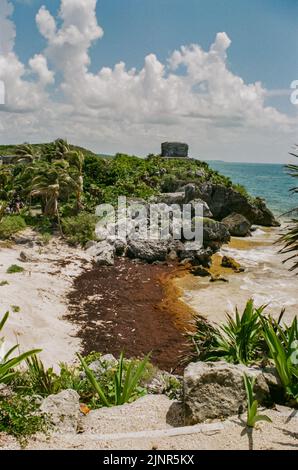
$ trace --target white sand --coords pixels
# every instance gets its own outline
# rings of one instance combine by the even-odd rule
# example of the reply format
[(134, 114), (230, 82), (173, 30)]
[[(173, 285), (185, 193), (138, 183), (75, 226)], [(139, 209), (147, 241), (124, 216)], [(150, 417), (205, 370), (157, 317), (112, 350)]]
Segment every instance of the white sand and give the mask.
[[(80, 340), (75, 337), (77, 331), (68, 321), (63, 320), (63, 316), (67, 313), (66, 295), (72, 284), (73, 280), (83, 269), (83, 259), (88, 260), (83, 250), (71, 248), (57, 239), (53, 239), (48, 246), (42, 247), (35, 244), (32, 249), (27, 246), (14, 245), (10, 248), (6, 248), (0, 245), (0, 281), (8, 281), (9, 285), (0, 286), (0, 317), (7, 311), (11, 311), (9, 319), (5, 327), (4, 333), (7, 340), (6, 348), (18, 342), (22, 351), (34, 348), (42, 349), (41, 357), (45, 362), (47, 366), (57, 365), (61, 361), (72, 361), (75, 355), (80, 349)], [(11, 274), (6, 273), (8, 267), (14, 263), (26, 269), (23, 273)], [(22, 250), (28, 257), (31, 262), (23, 262), (18, 259)], [(13, 312), (13, 305), (20, 308), (20, 312)], [(58, 264), (63, 261), (63, 266)]]
[[(265, 450), (273, 449), (288, 450), (298, 450), (298, 419), (297, 410), (278, 406), (276, 410), (261, 410), (272, 419), (272, 423), (260, 422), (250, 438), (246, 431), (244, 414), (241, 419), (233, 417), (228, 420), (186, 427), (177, 427), (171, 420), (172, 409), (175, 405), (175, 414), (179, 414), (177, 402), (172, 402), (164, 396), (156, 396), (148, 395), (131, 404), (127, 404), (122, 406), (91, 411), (89, 415), (82, 417), (80, 434), (55, 434), (49, 438), (43, 435), (37, 437), (30, 440), (28, 449), (38, 450), (43, 449), (108, 449), (119, 450), (130, 449), (186, 450), (190, 449), (205, 450), (246, 450), (250, 448)], [(19, 445), (14, 438), (0, 433), (0, 448), (7, 449), (18, 449)]]

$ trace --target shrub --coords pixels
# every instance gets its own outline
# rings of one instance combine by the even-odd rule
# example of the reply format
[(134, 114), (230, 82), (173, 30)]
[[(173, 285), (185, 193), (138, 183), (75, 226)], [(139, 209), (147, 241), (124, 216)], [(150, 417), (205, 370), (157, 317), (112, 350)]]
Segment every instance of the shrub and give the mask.
[(263, 355), (263, 346), (264, 346), (262, 325), (260, 317), (263, 312), (265, 307), (255, 308), (251, 298), (247, 303), (241, 316), (236, 308), (235, 318), (228, 314), (226, 323), (218, 328), (205, 323), (202, 331), (198, 323), (198, 332), (192, 338), (195, 345), (197, 353), (200, 359), (209, 361), (222, 359), (236, 364), (241, 363), (247, 365), (261, 359)]
[(96, 378), (94, 374), (90, 369), (80, 354), (78, 354), (78, 357), (86, 374), (88, 380), (99, 399), (102, 405), (107, 407), (121, 405), (132, 401), (145, 393), (145, 389), (139, 387), (140, 382), (144, 374), (149, 357), (148, 356), (142, 361), (135, 365), (133, 361), (129, 361), (127, 365), (122, 352), (116, 368), (112, 372), (112, 382), (108, 388), (104, 387)]
[(69, 242), (74, 245), (80, 244), (83, 246), (90, 240), (95, 240), (95, 232), (96, 218), (94, 215), (84, 212), (83, 212), (75, 216), (66, 218), (62, 220), (62, 224), (63, 232), (66, 236)]
[(9, 238), (14, 234), (25, 229), (26, 227), (26, 223), (22, 216), (16, 215), (14, 216), (4, 216), (0, 223), (0, 239), (4, 240)]
[(18, 439), (22, 447), (26, 445), (28, 438), (39, 432), (45, 432), (48, 428), (46, 416), (39, 412), (39, 407), (35, 400), (31, 397), (24, 397), (19, 395), (15, 395), (9, 398), (0, 398), (0, 431), (12, 435)]
[(12, 274), (24, 272), (24, 268), (20, 266), (13, 264), (15, 265), (11, 265), (7, 270), (8, 275), (9, 274)]

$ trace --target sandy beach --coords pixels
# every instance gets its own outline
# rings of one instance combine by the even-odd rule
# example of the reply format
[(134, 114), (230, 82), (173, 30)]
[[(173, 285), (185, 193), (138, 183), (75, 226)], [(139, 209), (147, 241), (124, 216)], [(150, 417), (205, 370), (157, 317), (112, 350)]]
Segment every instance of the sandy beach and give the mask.
[[(4, 243), (0, 245), (0, 306), (1, 316), (7, 311), (11, 313), (4, 332), (8, 347), (18, 342), (22, 351), (34, 348), (42, 349), (41, 357), (45, 362), (47, 366), (57, 365), (62, 361), (73, 362), (76, 352), (80, 351), (80, 341), (76, 336), (76, 329), (72, 324), (64, 319), (67, 311), (66, 295), (74, 280), (88, 264), (88, 258), (82, 250), (69, 247), (55, 238), (46, 246), (39, 246), (37, 236), (32, 232), (26, 231), (22, 236), (32, 240), (31, 247), (27, 244), (23, 246), (14, 244), (10, 246)], [(21, 267), (25, 270), (20, 273), (8, 274), (7, 270), (13, 264)]]

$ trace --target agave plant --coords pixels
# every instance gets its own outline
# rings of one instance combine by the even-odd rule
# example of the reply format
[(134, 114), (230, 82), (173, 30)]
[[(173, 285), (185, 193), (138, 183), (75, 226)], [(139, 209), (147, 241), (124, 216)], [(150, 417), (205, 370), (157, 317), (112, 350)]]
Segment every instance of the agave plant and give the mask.
[[(280, 253), (285, 254), (292, 254), (283, 262), (294, 260), (294, 263), (290, 270), (293, 271), (298, 269), (298, 218), (292, 218), (291, 222), (287, 229), (287, 231), (278, 241), (279, 243), (283, 243), (284, 247), (280, 251)], [(289, 173), (293, 178), (298, 178), (298, 165), (290, 164), (286, 167)], [(296, 144), (294, 152), (291, 152), (290, 155), (298, 158), (298, 147)], [(290, 189), (293, 195), (298, 193), (298, 186), (296, 186)], [(298, 213), (298, 207), (288, 213), (294, 215), (292, 214)]]
[(245, 364), (246, 365), (257, 359), (261, 355), (263, 339), (262, 334), (262, 325), (260, 318), (266, 306), (255, 308), (252, 298), (247, 303), (241, 316), (236, 307), (235, 318), (227, 313), (227, 322), (219, 328), (212, 328), (211, 337), (207, 340), (209, 341), (208, 350), (205, 354), (205, 360), (213, 360), (224, 359), (228, 362)]
[(141, 380), (150, 356), (146, 356), (135, 368), (132, 360), (125, 371), (125, 362), (123, 353), (121, 353), (117, 368), (114, 373), (114, 384), (112, 392), (112, 399), (105, 391), (96, 378), (93, 372), (89, 368), (86, 362), (80, 354), (77, 355), (85, 371), (87, 379), (98, 396), (103, 405), (108, 407), (122, 405), (132, 400), (135, 392)]
[(282, 328), (279, 324), (275, 329), (273, 324), (267, 321), (267, 322), (261, 319), (263, 326), (263, 334), (269, 350), (270, 356), (274, 362), (275, 366), (284, 389), (287, 395), (298, 401), (298, 374), (297, 351), (294, 350), (295, 345), (297, 345), (298, 331), (297, 319), (296, 316), (291, 325)]
[(243, 377), (246, 392), (247, 400), (247, 426), (253, 429), (258, 421), (264, 421), (271, 422), (271, 420), (268, 416), (264, 415), (258, 414), (258, 401), (254, 399), (253, 390), (254, 388), (255, 378), (249, 378), (245, 373)]
[[(12, 355), (18, 347), (18, 344), (12, 347), (8, 352), (4, 352), (4, 338), (0, 338), (0, 348), (3, 351), (0, 358), (0, 383), (7, 383), (13, 379), (16, 374), (15, 367), (28, 358), (33, 355), (41, 351), (37, 349), (33, 350), (14, 356)], [(2, 331), (7, 321), (9, 316), (9, 311), (4, 316), (0, 322), (0, 332)]]

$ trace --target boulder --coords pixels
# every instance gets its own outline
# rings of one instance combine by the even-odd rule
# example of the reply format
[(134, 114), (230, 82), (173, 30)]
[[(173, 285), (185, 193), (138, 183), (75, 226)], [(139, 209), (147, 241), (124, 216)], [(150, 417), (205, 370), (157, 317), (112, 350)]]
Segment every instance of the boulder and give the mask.
[[(116, 358), (111, 354), (106, 354), (102, 356), (101, 357), (101, 358), (90, 363), (88, 367), (94, 374), (97, 378), (99, 378), (107, 371), (117, 366), (118, 362)], [(85, 371), (82, 371), (81, 375), (82, 379), (86, 377)]]
[(44, 399), (41, 405), (40, 410), (44, 413), (48, 415), (52, 424), (56, 427), (55, 431), (64, 432), (76, 433), (78, 428), (80, 417), (80, 405), (79, 401), (80, 397), (76, 391), (69, 389), (70, 390), (65, 390), (56, 395), (51, 395)]
[(127, 256), (133, 259), (140, 259), (146, 261), (150, 263), (157, 261), (164, 261), (166, 260), (169, 248), (169, 243), (164, 241), (159, 241), (130, 239), (128, 242), (127, 252)]
[(185, 197), (185, 193), (183, 192), (175, 192), (173, 193), (162, 193), (159, 195), (151, 199), (152, 204), (153, 203), (160, 203), (169, 205), (176, 204), (180, 205), (184, 203)]
[(211, 275), (208, 270), (200, 266), (196, 266), (191, 270), (191, 274), (198, 277), (210, 277)]
[(185, 197), (184, 202), (186, 204), (193, 200), (197, 197), (197, 190), (195, 185), (191, 183), (188, 183), (184, 188)]
[(224, 255), (221, 262), (221, 266), (227, 268), (233, 269), (236, 273), (244, 272), (244, 268), (235, 260), (231, 257), (225, 256)]
[(201, 265), (205, 267), (209, 267), (210, 260), (213, 253), (210, 248), (204, 248), (199, 245), (195, 242), (186, 242), (180, 246), (177, 250), (178, 257), (180, 261), (188, 260), (190, 262), (194, 265)]
[(228, 228), (230, 235), (234, 236), (243, 237), (250, 235), (251, 231), (250, 233), (251, 224), (243, 215), (235, 213), (233, 213), (223, 219), (222, 222)]
[(89, 255), (93, 258), (98, 265), (103, 266), (110, 266), (114, 264), (114, 255), (115, 249), (113, 245), (107, 241), (101, 241), (103, 242), (98, 242), (95, 244), (93, 244), (86, 250), (88, 254)]
[(206, 201), (215, 219), (221, 220), (234, 212), (245, 216), (249, 221), (252, 224), (267, 226), (278, 226), (280, 225), (270, 210), (266, 206), (263, 200), (257, 198), (253, 201), (249, 199), (246, 195), (235, 190), (234, 188), (225, 186), (221, 184), (216, 184), (209, 182), (205, 182), (198, 188), (199, 192), (199, 197)]
[(226, 226), (222, 223), (208, 218), (204, 218), (203, 223), (203, 239), (205, 247), (210, 246), (215, 250), (221, 246), (221, 245), (230, 241), (230, 235), (228, 230)]
[(189, 202), (189, 203), (192, 207), (192, 217), (195, 217), (195, 206), (198, 205), (198, 204), (203, 206), (203, 216), (207, 218), (212, 218), (213, 216), (212, 212), (211, 212), (209, 207), (207, 203), (201, 199), (199, 198), (198, 198)]
[(270, 391), (261, 369), (250, 368), (240, 365), (234, 365), (221, 361), (219, 362), (204, 362), (192, 363), (188, 365), (184, 372), (184, 392), (185, 414), (186, 423), (191, 425), (202, 422), (208, 419), (218, 419), (225, 418), (242, 412), (246, 405), (246, 396), (243, 378), (245, 372), (249, 377), (255, 377), (255, 393), (259, 403), (266, 403), (270, 398)]

